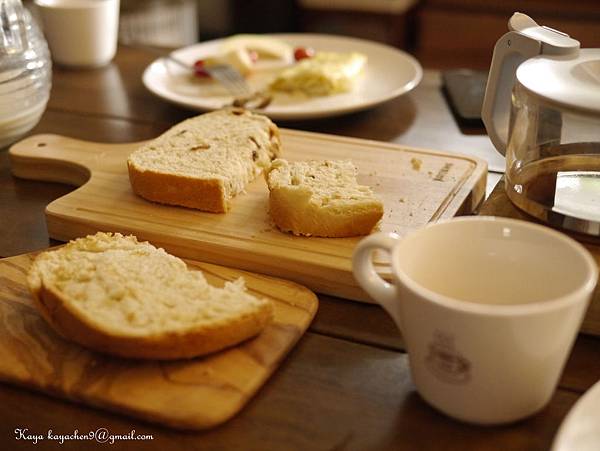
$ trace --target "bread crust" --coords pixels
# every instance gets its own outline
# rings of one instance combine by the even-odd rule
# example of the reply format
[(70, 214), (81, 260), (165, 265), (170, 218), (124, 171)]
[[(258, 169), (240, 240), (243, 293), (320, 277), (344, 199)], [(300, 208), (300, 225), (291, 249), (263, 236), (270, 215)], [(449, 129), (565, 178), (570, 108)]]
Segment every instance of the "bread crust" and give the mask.
[(320, 207), (312, 203), (308, 199), (302, 204), (297, 203), (284, 188), (275, 188), (270, 191), (270, 215), (274, 223), (280, 230), (298, 235), (339, 238), (366, 235), (370, 233), (373, 228), (379, 221), (383, 215), (383, 207), (379, 204), (374, 204), (368, 209), (345, 214), (336, 213), (331, 209)]
[(242, 316), (232, 321), (202, 327), (192, 328), (182, 332), (172, 332), (140, 337), (110, 334), (87, 321), (69, 308), (69, 304), (53, 286), (46, 286), (40, 276), (37, 286), (29, 285), (40, 312), (55, 331), (65, 338), (97, 351), (126, 358), (143, 359), (169, 360), (195, 357), (212, 353), (237, 344), (260, 333), (273, 318), (273, 308), (271, 303), (264, 303), (255, 314)]
[(226, 199), (222, 180), (216, 179), (208, 180), (162, 173), (146, 170), (140, 170), (128, 160), (128, 169), (130, 182), (134, 192), (144, 199), (160, 203), (187, 207), (215, 213), (226, 213), (229, 209), (229, 203)]

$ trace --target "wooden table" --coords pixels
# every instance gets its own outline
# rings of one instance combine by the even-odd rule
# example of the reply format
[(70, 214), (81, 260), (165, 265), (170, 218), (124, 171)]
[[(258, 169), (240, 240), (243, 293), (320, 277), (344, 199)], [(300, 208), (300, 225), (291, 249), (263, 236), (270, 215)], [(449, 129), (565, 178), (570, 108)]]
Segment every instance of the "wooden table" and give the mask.
[[(15, 438), (15, 428), (27, 428), (34, 434), (85, 432), (106, 427), (112, 434), (127, 434), (133, 429), (140, 434), (152, 434), (154, 440), (133, 442), (116, 441), (110, 449), (275, 450), (455, 449), (459, 450), (510, 449), (548, 450), (562, 420), (581, 394), (600, 378), (600, 339), (583, 336), (579, 337), (551, 403), (538, 415), (513, 425), (498, 427), (478, 427), (456, 422), (430, 408), (415, 391), (400, 337), (388, 316), (378, 307), (320, 295), (320, 309), (310, 329), (267, 384), (239, 415), (225, 425), (204, 433), (180, 432), (63, 401), (15, 387), (0, 384), (0, 449), (88, 449), (108, 446), (93, 442), (68, 442), (61, 446), (47, 440), (36, 445)], [(115, 61), (108, 67), (85, 72), (55, 68), (51, 100), (41, 122), (31, 133), (51, 132), (88, 140), (119, 142), (152, 138), (174, 123), (194, 114), (156, 99), (144, 89), (140, 80), (143, 69), (155, 57), (138, 50), (120, 48)], [(321, 121), (280, 124), (289, 127), (450, 150), (477, 152), (478, 146), (490, 146), (481, 130), (462, 130), (457, 127), (439, 90), (439, 73), (427, 71), (424, 81), (414, 92), (369, 111)], [(10, 173), (6, 151), (0, 154), (0, 258), (44, 248), (57, 243), (50, 241), (46, 231), (43, 211), (46, 204), (71, 190), (68, 186), (14, 179)], [(491, 186), (500, 177), (491, 174)]]

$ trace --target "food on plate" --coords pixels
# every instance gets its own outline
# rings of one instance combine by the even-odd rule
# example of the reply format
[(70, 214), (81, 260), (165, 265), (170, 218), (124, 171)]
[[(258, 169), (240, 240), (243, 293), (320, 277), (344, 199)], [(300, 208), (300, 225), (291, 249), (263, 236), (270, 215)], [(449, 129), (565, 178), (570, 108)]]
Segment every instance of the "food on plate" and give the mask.
[(368, 234), (383, 216), (383, 204), (374, 194), (370, 187), (359, 185), (356, 179), (357, 167), (350, 160), (333, 160), (298, 162), (291, 162), (281, 159), (276, 159), (266, 177), (270, 193), (270, 214), (277, 227), (283, 231), (299, 235), (327, 237), (348, 237)]
[(322, 96), (351, 91), (355, 84), (366, 63), (367, 59), (365, 55), (358, 53), (316, 52), (314, 56), (302, 59), (297, 63), (281, 71), (270, 84), (270, 89), (275, 91), (300, 92), (310, 96)]
[(284, 62), (292, 62), (294, 49), (288, 44), (278, 39), (266, 36), (253, 34), (238, 34), (225, 39), (220, 47), (223, 53), (233, 50), (243, 49), (251, 55), (255, 53), (258, 60), (267, 59), (280, 60)]
[(294, 60), (294, 50), (291, 46), (284, 42), (267, 36), (244, 34), (240, 34), (224, 39), (216, 52), (201, 59), (196, 60), (193, 64), (193, 71), (194, 75), (200, 78), (209, 78), (211, 76), (207, 68), (218, 65), (226, 65), (230, 66), (236, 70), (243, 76), (247, 76), (255, 70), (257, 61), (264, 60), (278, 61), (283, 64), (291, 64)]
[[(278, 71), (257, 91), (264, 92), (269, 91), (273, 92), (302, 93), (309, 96), (324, 96), (351, 91), (364, 68), (367, 60), (366, 56), (358, 52), (346, 53), (327, 51), (316, 51), (311, 47), (299, 46), (294, 48), (285, 42), (267, 36), (257, 35), (235, 35), (222, 41), (214, 53), (202, 59), (196, 60), (193, 66), (194, 75), (200, 78), (210, 77), (210, 66), (227, 65), (233, 68), (246, 77), (253, 73)], [(237, 101), (235, 105), (245, 105), (244, 101)], [(254, 108), (265, 108), (260, 102)]]
[(313, 48), (309, 47), (296, 47), (294, 50), (294, 59), (297, 61), (308, 58), (312, 58), (314, 56), (315, 52)]
[[(244, 76), (247, 76), (253, 70), (254, 63), (249, 52), (245, 49), (241, 48), (233, 49), (208, 57), (203, 60), (199, 60), (194, 63), (195, 73), (199, 75), (203, 73), (199, 71), (195, 68), (202, 66), (203, 71), (205, 67), (218, 65), (222, 64), (231, 66)], [(204, 73), (208, 74), (205, 70)]]
[(132, 153), (128, 159), (129, 178), (133, 191), (145, 199), (161, 203), (188, 207), (210, 212), (221, 213), (227, 212), (232, 198), (237, 195), (279, 155), (281, 147), (278, 128), (270, 119), (263, 115), (237, 108), (231, 108), (204, 114), (180, 123)]
[(205, 65), (205, 61), (200, 59), (200, 60), (195, 61), (193, 65), (193, 69), (194, 75), (198, 77), (205, 78), (211, 77), (211, 76), (207, 71)]
[(140, 242), (133, 236), (100, 232), (95, 235), (75, 240), (57, 250), (45, 252), (36, 257), (28, 274), (28, 285), (43, 316), (55, 330), (66, 338), (97, 351), (129, 358), (158, 359), (164, 360), (193, 357), (214, 352), (236, 344), (258, 334), (272, 320), (273, 308), (269, 300), (255, 297), (246, 291), (243, 279), (226, 283), (223, 289), (209, 285), (202, 272), (188, 269), (183, 261), (146, 242)]

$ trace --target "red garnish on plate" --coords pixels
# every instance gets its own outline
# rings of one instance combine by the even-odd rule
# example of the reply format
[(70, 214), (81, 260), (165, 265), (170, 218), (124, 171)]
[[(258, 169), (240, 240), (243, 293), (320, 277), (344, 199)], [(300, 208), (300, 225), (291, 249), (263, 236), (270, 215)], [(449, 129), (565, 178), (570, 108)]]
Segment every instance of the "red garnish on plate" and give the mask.
[(195, 61), (193, 67), (195, 76), (203, 78), (210, 77), (210, 74), (206, 71), (203, 60), (199, 59), (199, 60)]
[(313, 57), (315, 53), (314, 49), (310, 47), (296, 47), (294, 51), (294, 57), (296, 61), (300, 61), (300, 60)]

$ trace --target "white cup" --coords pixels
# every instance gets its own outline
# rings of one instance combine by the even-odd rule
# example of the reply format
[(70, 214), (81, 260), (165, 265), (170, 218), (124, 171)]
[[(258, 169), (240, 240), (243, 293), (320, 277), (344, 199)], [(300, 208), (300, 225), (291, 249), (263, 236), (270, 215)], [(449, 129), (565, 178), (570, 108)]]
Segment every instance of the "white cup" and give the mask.
[(120, 4), (119, 0), (35, 0), (42, 22), (43, 30), (49, 45), (51, 55), (54, 62), (65, 66), (82, 67), (95, 67), (104, 65), (110, 62), (116, 53), (118, 33), (119, 8)]
[[(459, 420), (482, 424), (497, 424), (515, 421), (534, 414), (549, 402), (575, 339), (598, 278), (597, 265), (587, 250), (573, 239), (547, 227), (516, 220), (488, 217), (466, 217), (429, 225), (401, 239), (398, 235), (381, 233), (370, 236), (359, 243), (353, 258), (354, 275), (362, 287), (392, 316), (403, 335), (416, 388), (423, 398), (434, 407)], [(391, 255), (392, 283), (386, 282), (375, 272), (371, 254), (376, 248)]]

